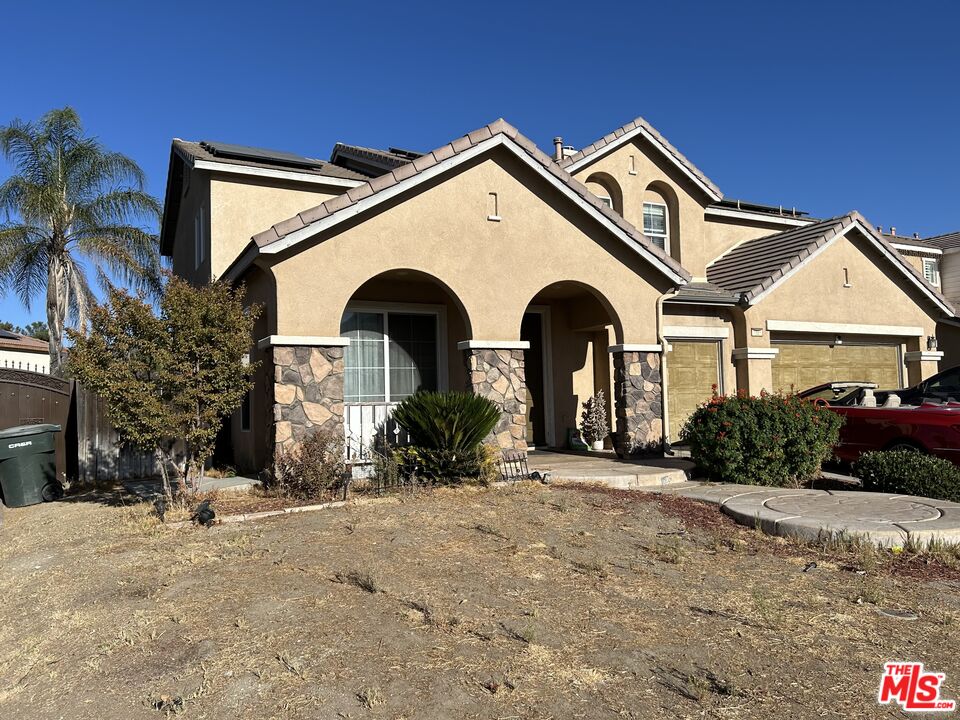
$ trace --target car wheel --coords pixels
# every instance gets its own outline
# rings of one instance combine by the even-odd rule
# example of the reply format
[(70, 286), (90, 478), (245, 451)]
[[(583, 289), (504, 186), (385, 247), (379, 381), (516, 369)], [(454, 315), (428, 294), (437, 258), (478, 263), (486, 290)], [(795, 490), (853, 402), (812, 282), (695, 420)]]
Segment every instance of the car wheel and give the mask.
[(927, 453), (923, 448), (909, 441), (903, 440), (896, 441), (887, 446), (886, 450), (893, 451), (909, 451), (923, 454)]

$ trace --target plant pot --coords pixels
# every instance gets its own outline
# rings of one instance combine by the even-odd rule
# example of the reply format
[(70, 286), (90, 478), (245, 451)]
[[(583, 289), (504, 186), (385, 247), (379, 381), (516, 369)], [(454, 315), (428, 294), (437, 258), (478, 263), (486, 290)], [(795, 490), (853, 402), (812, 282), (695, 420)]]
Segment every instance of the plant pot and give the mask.
[(602, 451), (604, 448), (604, 440), (597, 440), (593, 442), (591, 446), (593, 451)]

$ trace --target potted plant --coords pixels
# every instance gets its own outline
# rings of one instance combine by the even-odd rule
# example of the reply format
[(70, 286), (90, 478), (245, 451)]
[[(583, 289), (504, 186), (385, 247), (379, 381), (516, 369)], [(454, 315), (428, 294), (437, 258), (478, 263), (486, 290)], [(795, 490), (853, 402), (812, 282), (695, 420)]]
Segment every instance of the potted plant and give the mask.
[(604, 446), (604, 440), (610, 433), (603, 390), (599, 391), (583, 403), (583, 407), (580, 430), (584, 440), (595, 450), (602, 450)]

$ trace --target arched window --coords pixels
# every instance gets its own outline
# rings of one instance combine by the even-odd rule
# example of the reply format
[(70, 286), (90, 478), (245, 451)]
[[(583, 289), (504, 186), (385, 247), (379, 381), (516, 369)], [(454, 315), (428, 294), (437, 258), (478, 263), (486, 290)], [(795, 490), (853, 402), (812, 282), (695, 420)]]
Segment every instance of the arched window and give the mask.
[(618, 183), (613, 177), (606, 173), (598, 172), (590, 175), (587, 179), (585, 185), (592, 193), (618, 213), (622, 215), (623, 211), (622, 192)]
[(680, 261), (679, 232), (679, 217), (676, 194), (669, 186), (660, 182), (653, 182), (645, 190), (643, 200), (643, 234), (676, 260)]

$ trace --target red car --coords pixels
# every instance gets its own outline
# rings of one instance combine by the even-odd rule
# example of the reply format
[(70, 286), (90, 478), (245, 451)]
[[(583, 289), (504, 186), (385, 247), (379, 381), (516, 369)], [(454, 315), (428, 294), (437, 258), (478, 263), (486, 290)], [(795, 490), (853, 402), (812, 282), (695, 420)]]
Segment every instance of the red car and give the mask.
[(925, 402), (916, 406), (884, 407), (869, 407), (860, 405), (868, 391), (876, 388), (876, 384), (864, 382), (840, 382), (826, 384), (801, 392), (800, 396), (824, 405), (846, 419), (840, 433), (840, 440), (834, 452), (841, 461), (854, 462), (862, 453), (873, 450), (906, 449), (916, 450), (938, 456), (960, 465), (960, 402), (937, 403)]

